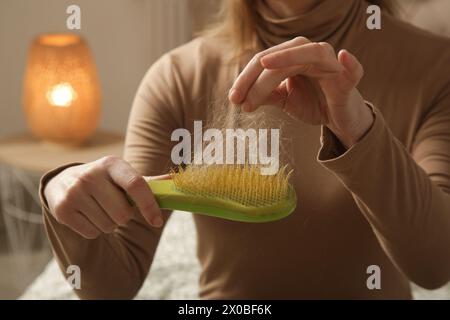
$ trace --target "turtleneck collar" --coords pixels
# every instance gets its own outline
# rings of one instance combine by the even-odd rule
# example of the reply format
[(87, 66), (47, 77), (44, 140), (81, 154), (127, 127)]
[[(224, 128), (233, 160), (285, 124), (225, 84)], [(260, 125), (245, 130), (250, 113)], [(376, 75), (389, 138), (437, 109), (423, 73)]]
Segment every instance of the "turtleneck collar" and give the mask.
[(298, 36), (303, 36), (315, 42), (319, 42), (324, 41), (336, 45), (345, 37), (350, 29), (356, 22), (363, 23), (361, 17), (364, 11), (363, 4), (365, 0), (324, 0), (320, 2), (309, 11), (298, 15), (286, 18), (281, 17), (267, 4), (266, 0), (255, 0), (256, 12), (256, 29), (259, 40), (263, 47), (267, 48), (289, 40)]

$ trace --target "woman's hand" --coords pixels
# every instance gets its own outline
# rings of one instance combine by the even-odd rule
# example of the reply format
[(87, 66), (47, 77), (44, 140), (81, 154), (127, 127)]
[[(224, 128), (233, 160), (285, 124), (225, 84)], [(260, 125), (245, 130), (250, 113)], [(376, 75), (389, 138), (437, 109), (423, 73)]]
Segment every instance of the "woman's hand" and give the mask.
[(309, 124), (319, 125), (326, 125), (337, 137), (345, 147), (349, 148), (359, 141), (370, 128), (374, 120), (372, 112), (356, 88), (363, 75), (363, 68), (354, 56), (344, 50), (340, 51), (337, 57), (332, 46), (327, 43), (313, 43), (304, 37), (299, 37), (263, 51), (254, 56), (235, 81), (229, 93), (229, 100), (234, 104), (241, 104), (244, 111), (250, 112), (262, 105), (268, 104), (278, 106), (294, 117)]
[[(138, 209), (146, 221), (153, 226), (160, 227), (163, 223), (161, 212), (153, 195), (144, 178), (140, 175), (125, 161), (116, 157), (109, 156), (93, 162), (67, 168), (51, 179), (47, 184), (44, 190), (45, 196), (51, 213), (59, 223), (66, 225), (85, 238), (92, 239), (96, 238), (102, 233), (112, 233), (119, 225), (126, 225)], [(133, 200), (137, 208), (131, 205), (126, 195)]]

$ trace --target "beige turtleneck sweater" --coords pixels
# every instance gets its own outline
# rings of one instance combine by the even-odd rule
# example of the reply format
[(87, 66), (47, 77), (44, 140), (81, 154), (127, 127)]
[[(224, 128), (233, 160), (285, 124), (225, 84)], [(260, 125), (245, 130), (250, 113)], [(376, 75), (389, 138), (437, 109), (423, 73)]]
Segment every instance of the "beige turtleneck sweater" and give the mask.
[[(293, 181), (299, 199), (297, 209), (291, 216), (276, 222), (261, 224), (238, 223), (200, 215), (194, 215), (198, 236), (198, 257), (201, 264), (200, 298), (410, 298), (409, 279), (427, 287), (438, 287), (450, 278), (450, 41), (417, 29), (384, 14), (382, 18), (382, 30), (371, 31), (366, 28), (366, 2), (354, 1), (323, 1), (308, 13), (288, 19), (280, 19), (264, 5), (259, 6), (258, 33), (262, 44), (267, 47), (301, 35), (316, 41), (328, 41), (338, 50), (345, 47), (356, 56), (365, 68), (365, 75), (359, 87), (363, 97), (374, 105), (375, 122), (365, 137), (349, 150), (343, 152), (329, 130), (295, 121), (268, 107), (264, 117), (281, 119), (284, 141), (289, 141), (288, 156), (295, 170)], [(229, 87), (246, 62), (230, 63), (228, 40), (221, 38), (201, 37), (166, 54), (150, 68), (138, 90), (130, 116), (124, 157), (143, 175), (162, 174), (170, 167), (171, 131), (182, 126), (192, 131), (194, 120), (206, 120), (214, 109), (211, 105), (224, 100)], [(49, 212), (43, 198), (46, 228), (57, 259), (63, 270), (70, 264), (80, 265), (82, 272), (81, 290), (75, 292), (82, 298), (130, 298), (135, 295), (147, 275), (162, 231), (151, 227), (139, 216), (116, 232), (93, 240), (84, 239), (56, 221)], [(369, 290), (366, 283), (369, 265), (378, 265), (381, 271), (381, 290)], [(58, 172), (60, 168), (43, 177), (42, 185)]]

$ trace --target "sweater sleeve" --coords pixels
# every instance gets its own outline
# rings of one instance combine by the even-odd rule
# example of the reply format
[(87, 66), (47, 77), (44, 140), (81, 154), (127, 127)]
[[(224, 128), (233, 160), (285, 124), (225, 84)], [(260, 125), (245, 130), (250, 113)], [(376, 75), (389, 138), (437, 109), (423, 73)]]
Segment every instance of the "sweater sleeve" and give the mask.
[[(127, 225), (119, 228), (112, 234), (102, 234), (99, 238), (92, 240), (85, 239), (67, 227), (58, 223), (49, 211), (43, 191), (47, 181), (68, 166), (54, 169), (41, 179), (40, 195), (43, 206), (45, 227), (58, 263), (64, 275), (69, 265), (76, 265), (80, 267), (81, 273), (81, 289), (74, 290), (79, 297), (85, 299), (129, 299), (136, 295), (147, 275), (163, 229), (154, 228), (145, 222), (138, 211)], [(130, 116), (127, 132), (124, 157), (141, 175), (157, 175), (167, 172), (170, 161), (170, 136), (173, 128), (180, 126), (180, 119), (176, 119), (176, 115), (180, 113), (178, 108), (182, 106), (172, 74), (172, 64), (167, 54), (151, 67), (142, 81), (135, 98)], [(170, 212), (162, 212), (166, 223)]]
[(322, 128), (322, 147), (318, 155), (318, 161), (336, 175), (351, 193), (357, 205), (370, 224), (385, 251), (392, 260), (412, 281), (426, 288), (438, 288), (450, 280), (450, 88), (430, 110), (417, 131), (412, 149), (408, 151), (389, 129), (379, 110), (374, 107), (375, 120), (373, 126), (361, 141), (343, 153), (339, 151), (337, 138), (326, 128)]

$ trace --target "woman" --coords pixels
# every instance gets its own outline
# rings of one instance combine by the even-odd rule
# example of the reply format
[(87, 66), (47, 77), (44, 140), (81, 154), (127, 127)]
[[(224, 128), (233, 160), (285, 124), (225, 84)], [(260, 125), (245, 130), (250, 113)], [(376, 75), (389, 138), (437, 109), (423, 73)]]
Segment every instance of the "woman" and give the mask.
[[(283, 0), (228, 1), (225, 21), (212, 32), (168, 53), (150, 68), (137, 93), (129, 121), (124, 160), (108, 157), (86, 164), (71, 165), (49, 172), (41, 182), (47, 231), (62, 270), (71, 264), (80, 265), (82, 272), (81, 290), (76, 291), (81, 298), (131, 298), (136, 294), (147, 274), (164, 225), (171, 213), (160, 211), (142, 177), (160, 175), (170, 168), (171, 131), (184, 127), (192, 130), (194, 120), (206, 120), (212, 103), (227, 93), (231, 105), (239, 105), (244, 112), (253, 113), (262, 105), (273, 105), (269, 112), (284, 121), (283, 133), (292, 139), (295, 176), (293, 182), (300, 199), (296, 212), (286, 219), (266, 224), (247, 224), (194, 215), (198, 236), (198, 256), (203, 269), (200, 279), (200, 297), (205, 298), (411, 298), (409, 280), (429, 289), (442, 287), (450, 278), (450, 81), (447, 70), (450, 59), (450, 41), (419, 30), (397, 20), (385, 11), (381, 17), (382, 30), (369, 30), (366, 26), (368, 2), (361, 0)], [(381, 282), (372, 287), (368, 279), (373, 265), (379, 266)], [(132, 209), (124, 195), (126, 191), (140, 209)], [(386, 1), (377, 1), (386, 9)]]

